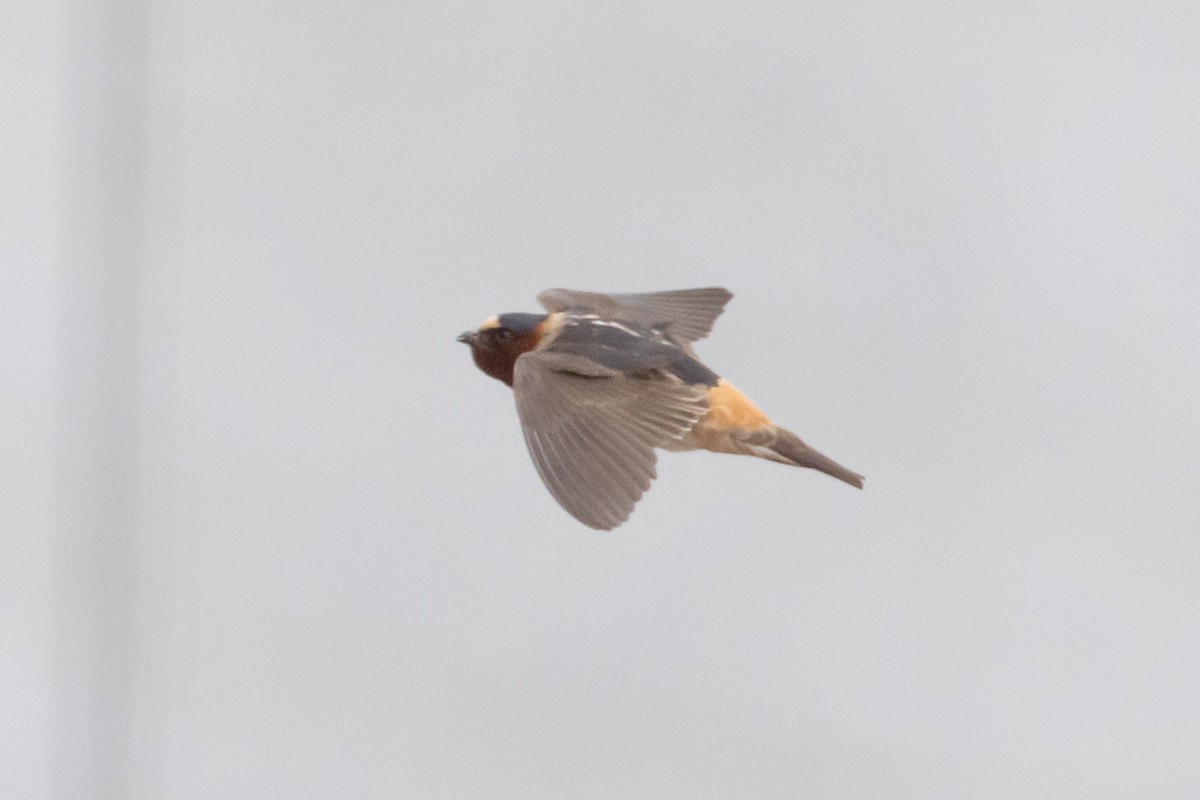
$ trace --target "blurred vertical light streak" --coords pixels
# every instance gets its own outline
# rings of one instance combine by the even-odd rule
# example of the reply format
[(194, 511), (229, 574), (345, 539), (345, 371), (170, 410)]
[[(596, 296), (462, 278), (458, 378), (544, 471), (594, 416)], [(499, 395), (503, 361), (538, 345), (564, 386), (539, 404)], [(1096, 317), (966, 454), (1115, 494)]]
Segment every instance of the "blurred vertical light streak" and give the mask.
[(0, 659), (0, 753), (0, 797), (49, 797), (51, 784), (50, 745), (54, 699), (53, 665), (54, 517), (52, 508), (55, 472), (53, 454), (54, 428), (55, 348), (59, 191), (51, 177), (57, 174), (60, 153), (63, 33), (63, 9), (54, 4), (22, 0), (0, 6), (0, 74), (12, 76), (0, 98), (0, 169), (5, 185), (0, 198), (0, 356), (0, 454)]
[(56, 417), (56, 680), (53, 743), (53, 789), (59, 798), (118, 798), (128, 795), (137, 574), (139, 352), (144, 160), (149, 4), (94, 0), (67, 5), (63, 131), (60, 180)]

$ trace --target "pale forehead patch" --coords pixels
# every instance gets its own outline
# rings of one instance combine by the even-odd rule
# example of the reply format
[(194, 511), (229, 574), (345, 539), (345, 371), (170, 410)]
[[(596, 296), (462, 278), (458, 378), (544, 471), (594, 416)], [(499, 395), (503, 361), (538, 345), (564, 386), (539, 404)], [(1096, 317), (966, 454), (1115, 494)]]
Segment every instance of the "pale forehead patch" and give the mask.
[(484, 321), (479, 327), (480, 331), (497, 328), (500, 326), (498, 315), (493, 315), (484, 320)]

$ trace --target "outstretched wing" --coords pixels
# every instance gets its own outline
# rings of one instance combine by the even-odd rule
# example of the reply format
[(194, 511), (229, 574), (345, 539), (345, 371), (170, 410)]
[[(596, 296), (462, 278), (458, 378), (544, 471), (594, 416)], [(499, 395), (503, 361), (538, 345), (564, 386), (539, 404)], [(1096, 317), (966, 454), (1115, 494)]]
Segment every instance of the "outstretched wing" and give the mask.
[(708, 335), (716, 319), (733, 295), (721, 286), (695, 289), (637, 294), (607, 294), (559, 289), (548, 289), (538, 295), (538, 302), (550, 312), (569, 310), (592, 311), (609, 319), (632, 322), (653, 327), (665, 328), (671, 336), (685, 343), (696, 341)]
[(654, 448), (683, 436), (707, 410), (707, 388), (630, 376), (580, 356), (549, 352), (528, 352), (517, 359), (514, 374), (514, 394), (527, 446), (541, 479), (561, 506), (582, 523), (606, 531), (625, 521), (656, 475)]

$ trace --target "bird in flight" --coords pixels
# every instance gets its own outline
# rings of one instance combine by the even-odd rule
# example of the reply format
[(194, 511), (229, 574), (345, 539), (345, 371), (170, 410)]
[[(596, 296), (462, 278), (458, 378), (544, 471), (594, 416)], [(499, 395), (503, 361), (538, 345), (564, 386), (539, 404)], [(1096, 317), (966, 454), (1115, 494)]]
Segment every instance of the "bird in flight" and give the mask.
[(733, 385), (699, 361), (690, 345), (708, 334), (732, 294), (720, 287), (636, 294), (606, 294), (558, 289), (545, 290), (536, 298), (548, 313), (506, 313), (490, 317), (477, 329), (457, 338), (470, 346), (475, 364), (486, 374), (512, 387), (525, 441), (540, 477), (559, 504), (579, 521), (595, 529), (609, 530), (623, 523), (655, 477), (656, 448), (675, 451), (703, 449), (721, 453), (752, 455), (785, 464), (815, 469), (861, 489), (864, 478), (813, 449), (793, 433), (775, 424)]

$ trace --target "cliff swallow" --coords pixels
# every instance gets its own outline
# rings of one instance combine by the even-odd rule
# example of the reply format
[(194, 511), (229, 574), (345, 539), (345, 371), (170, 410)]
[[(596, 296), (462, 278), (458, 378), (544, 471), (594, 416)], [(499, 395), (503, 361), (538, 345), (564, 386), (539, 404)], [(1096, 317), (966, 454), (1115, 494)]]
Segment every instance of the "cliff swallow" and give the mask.
[(675, 451), (706, 449), (714, 452), (751, 455), (790, 465), (815, 469), (861, 489), (863, 478), (806, 445), (798, 436), (777, 425), (733, 385), (699, 361), (690, 345), (708, 334), (732, 294), (721, 287), (638, 294), (605, 294), (558, 289), (543, 291), (537, 298), (548, 314), (508, 313), (490, 317), (477, 330), (464, 333), (457, 338), (470, 346), (475, 364), (484, 372), (512, 387), (528, 450), (543, 482), (563, 508), (585, 525), (608, 531), (624, 522), (655, 477), (656, 448)]

